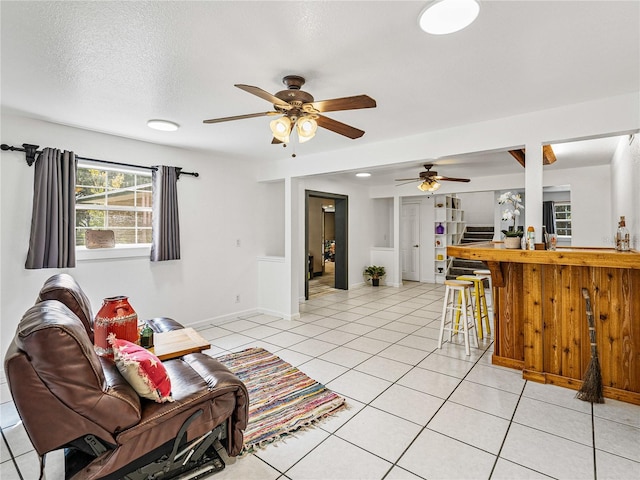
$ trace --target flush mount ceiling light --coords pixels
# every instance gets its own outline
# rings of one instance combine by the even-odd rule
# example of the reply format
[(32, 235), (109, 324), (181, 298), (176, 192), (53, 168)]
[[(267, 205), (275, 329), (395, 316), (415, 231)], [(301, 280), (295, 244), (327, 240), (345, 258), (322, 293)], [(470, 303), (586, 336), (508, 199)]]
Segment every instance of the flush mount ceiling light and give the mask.
[(441, 184), (434, 179), (428, 178), (418, 185), (418, 189), (424, 192), (433, 192), (437, 190), (441, 187)]
[(359, 172), (361, 173), (356, 173), (356, 177), (370, 177), (371, 175), (371, 173), (365, 172)]
[(428, 5), (421, 13), (419, 17), (419, 25), (421, 29), (430, 34), (439, 35), (453, 33), (463, 29), (472, 23), (478, 15), (480, 7), (476, 0), (436, 0)]
[(165, 120), (157, 119), (151, 119), (153, 120), (148, 120), (147, 125), (151, 128), (156, 130), (165, 131), (174, 131), (178, 130), (179, 126), (177, 123)]

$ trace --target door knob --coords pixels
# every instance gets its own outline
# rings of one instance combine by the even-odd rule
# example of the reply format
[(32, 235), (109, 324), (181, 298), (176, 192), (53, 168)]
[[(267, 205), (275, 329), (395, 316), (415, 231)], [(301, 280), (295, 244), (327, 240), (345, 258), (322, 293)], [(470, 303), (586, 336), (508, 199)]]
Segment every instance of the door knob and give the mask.
[(414, 247), (419, 247), (419, 245), (414, 245)]

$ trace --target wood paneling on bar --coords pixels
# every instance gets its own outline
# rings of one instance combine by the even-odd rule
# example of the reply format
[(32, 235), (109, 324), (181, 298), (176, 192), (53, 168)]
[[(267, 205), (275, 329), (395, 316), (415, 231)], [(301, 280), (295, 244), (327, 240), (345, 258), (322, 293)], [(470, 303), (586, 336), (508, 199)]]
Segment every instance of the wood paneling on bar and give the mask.
[(582, 288), (589, 289), (596, 322), (596, 338), (605, 396), (633, 403), (640, 404), (640, 252), (622, 253), (609, 249), (571, 249), (548, 251), (505, 250), (493, 243), (448, 247), (448, 254), (460, 258), (483, 259), (500, 277), (502, 286), (494, 284), (495, 341), (493, 363), (523, 370), (523, 377), (530, 380), (579, 389), (590, 360), (589, 337), (585, 303), (581, 293)]

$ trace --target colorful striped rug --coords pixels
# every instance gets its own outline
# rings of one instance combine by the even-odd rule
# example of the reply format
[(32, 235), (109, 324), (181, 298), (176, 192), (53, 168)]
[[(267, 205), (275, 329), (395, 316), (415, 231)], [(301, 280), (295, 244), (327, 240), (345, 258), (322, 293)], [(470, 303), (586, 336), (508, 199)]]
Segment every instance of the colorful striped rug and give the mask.
[(261, 348), (251, 348), (242, 351), (218, 357), (217, 360), (224, 364), (245, 383), (249, 393), (249, 422), (244, 434), (244, 453), (251, 453), (256, 449), (279, 439), (284, 436), (309, 425), (330, 414), (334, 413), (344, 405), (346, 399), (336, 394), (280, 358)]

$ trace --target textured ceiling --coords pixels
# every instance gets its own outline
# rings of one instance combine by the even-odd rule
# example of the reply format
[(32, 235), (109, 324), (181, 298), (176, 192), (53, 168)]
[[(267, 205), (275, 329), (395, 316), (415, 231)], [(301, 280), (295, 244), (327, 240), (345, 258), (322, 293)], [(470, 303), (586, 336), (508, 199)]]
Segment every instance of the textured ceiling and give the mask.
[[(210, 125), (202, 124), (203, 119), (260, 112), (271, 109), (269, 103), (234, 87), (235, 82), (254, 85), (273, 93), (284, 88), (280, 79), (288, 73), (307, 77), (305, 89), (318, 100), (366, 93), (377, 100), (378, 108), (326, 114), (366, 131), (365, 136), (354, 141), (322, 129), (312, 141), (296, 147), (299, 153), (313, 154), (455, 126), (637, 91), (640, 83), (640, 1), (497, 1), (483, 0), (478, 20), (465, 30), (449, 36), (431, 36), (419, 30), (416, 20), (426, 1), (280, 1), (258, 2), (231, 1), (79, 2), (1, 2), (2, 108), (8, 111), (63, 124), (159, 143), (207, 151), (230, 158), (267, 161), (289, 155), (282, 147), (272, 145), (267, 117)], [(163, 133), (150, 130), (145, 123), (150, 118), (170, 119), (182, 125), (178, 132)], [(38, 142), (25, 134), (25, 142)]]

